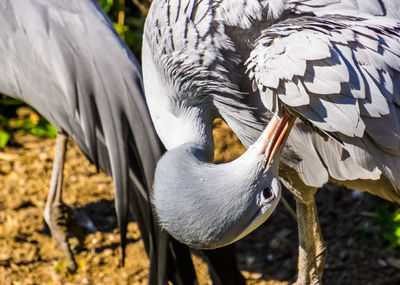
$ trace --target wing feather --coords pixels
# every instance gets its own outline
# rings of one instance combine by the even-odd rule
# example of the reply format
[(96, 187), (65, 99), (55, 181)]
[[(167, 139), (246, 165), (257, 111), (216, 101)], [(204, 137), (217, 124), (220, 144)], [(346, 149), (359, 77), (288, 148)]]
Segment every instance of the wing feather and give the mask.
[[(396, 108), (389, 109), (394, 97), (400, 95), (391, 93), (386, 86), (392, 84), (387, 75), (399, 70), (400, 58), (388, 50), (385, 44), (385, 38), (391, 38), (390, 45), (400, 46), (399, 40), (393, 41), (392, 33), (397, 33), (399, 28), (395, 20), (390, 27), (371, 26), (371, 21), (364, 23), (358, 19), (348, 18), (344, 21), (341, 17), (321, 18), (306, 17), (299, 19), (288, 19), (288, 26), (284, 29), (284, 22), (280, 22), (277, 28), (273, 26), (263, 31), (263, 44), (256, 45), (250, 55), (249, 63), (256, 57), (258, 65), (250, 64), (248, 66), (263, 96), (270, 94), (277, 94), (280, 100), (295, 112), (315, 123), (325, 131), (335, 131), (351, 137), (363, 137), (365, 129), (364, 116), (380, 117), (386, 115), (390, 116), (389, 110), (399, 112)], [(289, 62), (280, 60), (288, 57), (300, 59), (307, 66), (304, 75), (299, 75), (287, 70), (288, 64), (281, 64)], [(305, 56), (300, 57), (300, 50), (294, 47), (303, 44), (313, 50), (321, 51), (313, 56), (313, 52), (305, 51)], [(302, 114), (298, 107), (302, 104), (309, 104), (314, 112), (307, 112)], [(315, 25), (326, 28), (325, 33), (309, 28)], [(297, 87), (301, 81), (305, 88), (305, 92), (301, 93)], [(310, 97), (309, 101), (298, 94)], [(263, 92), (266, 88), (273, 91)], [(289, 85), (288, 80), (294, 81)], [(314, 114), (318, 114), (318, 121)], [(286, 32), (281, 34), (281, 29)]]
[[(400, 165), (400, 159), (395, 158), (400, 154), (399, 126), (400, 78), (400, 21), (389, 18), (376, 19), (371, 15), (355, 16), (320, 13), (319, 17), (299, 14), (297, 18), (289, 18), (269, 27), (262, 31), (262, 36), (257, 40), (263, 44), (255, 44), (247, 62), (250, 79), (256, 82), (263, 102), (271, 102), (267, 97), (276, 98), (293, 113), (325, 132), (334, 134), (343, 141), (350, 150), (351, 141), (364, 151), (370, 151), (380, 168), (394, 185), (400, 186), (400, 180), (393, 174)], [(302, 1), (302, 5), (310, 7), (317, 6), (320, 1)], [(295, 59), (301, 68), (288, 69), (292, 67), (287, 58)], [(342, 176), (339, 170), (331, 167), (330, 175)], [(267, 108), (276, 113), (279, 107), (270, 108), (272, 104), (267, 104)], [(325, 153), (323, 161), (329, 160), (331, 154)], [(362, 9), (368, 11), (372, 8), (371, 3)], [(344, 1), (348, 3), (359, 5), (357, 1)], [(378, 153), (383, 157), (375, 157)], [(360, 161), (361, 165), (368, 162)], [(377, 150), (371, 150), (373, 146)]]
[[(185, 256), (179, 256), (186, 248), (172, 242), (167, 234), (161, 231), (154, 220), (150, 200), (150, 192), (156, 163), (161, 155), (162, 147), (155, 132), (143, 95), (140, 66), (125, 44), (120, 40), (111, 23), (94, 0), (0, 0), (0, 92), (25, 101), (35, 108), (60, 130), (67, 132), (77, 143), (86, 155), (113, 178), (116, 195), (116, 205), (122, 245), (126, 239), (126, 226), (129, 207), (137, 220), (145, 246), (151, 260), (149, 278), (155, 283), (164, 282), (173, 276), (181, 280), (190, 279), (192, 270), (188, 249)], [(186, 272), (184, 277), (178, 270)], [(172, 259), (172, 252), (176, 253)]]
[[(310, 99), (304, 86), (302, 82), (298, 80), (299, 79), (295, 77), (293, 81), (285, 81), (285, 83), (280, 86), (277, 90), (277, 94), (280, 100), (286, 104), (290, 104), (290, 106), (300, 106), (309, 104), (310, 100)], [(268, 96), (269, 95), (263, 94), (263, 98)], [(272, 92), (272, 90), (268, 89), (268, 90)]]

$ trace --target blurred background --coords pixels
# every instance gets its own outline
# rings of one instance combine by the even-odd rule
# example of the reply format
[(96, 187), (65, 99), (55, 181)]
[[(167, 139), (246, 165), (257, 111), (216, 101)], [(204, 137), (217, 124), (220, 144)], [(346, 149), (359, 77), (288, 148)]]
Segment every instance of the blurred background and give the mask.
[[(133, 220), (128, 225), (127, 261), (125, 268), (120, 267), (119, 239), (113, 201), (113, 188), (111, 179), (103, 173), (98, 173), (95, 167), (88, 162), (73, 142), (69, 142), (65, 169), (64, 188), (64, 199), (66, 203), (86, 213), (97, 227), (97, 232), (87, 236), (84, 247), (79, 247), (77, 240), (72, 241), (79, 266), (77, 273), (73, 274), (68, 273), (62, 254), (51, 239), (43, 220), (43, 212), (48, 190), (57, 130), (43, 117), (27, 105), (4, 95), (0, 95), (0, 284), (146, 284), (148, 262), (137, 226)], [(400, 284), (400, 211), (398, 206), (361, 192), (353, 191), (334, 185), (327, 185), (315, 195), (322, 229), (328, 248), (328, 255), (323, 284)], [(248, 279), (248, 284), (288, 284), (295, 279), (297, 262), (297, 224), (284, 207), (280, 204), (269, 220), (256, 231), (237, 243), (239, 268)], [(116, 30), (140, 61), (143, 24), (152, 0), (99, 0), (100, 5), (111, 19)], [(221, 120), (214, 122), (215, 162), (219, 163), (233, 160), (245, 150), (236, 137)], [(198, 251), (192, 251), (200, 284), (211, 284), (203, 257)], [(287, 190), (284, 195), (294, 209), (295, 203)]]

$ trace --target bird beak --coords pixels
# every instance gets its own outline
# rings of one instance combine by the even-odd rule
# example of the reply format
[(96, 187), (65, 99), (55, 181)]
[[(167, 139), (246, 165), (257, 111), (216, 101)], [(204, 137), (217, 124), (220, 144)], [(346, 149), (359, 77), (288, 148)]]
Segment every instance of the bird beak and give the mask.
[(260, 151), (260, 155), (264, 154), (266, 158), (266, 169), (268, 168), (276, 154), (279, 156), (282, 150), (291, 129), (294, 124), (296, 117), (289, 114), (283, 110), (281, 119), (274, 115), (273, 117), (260, 137), (259, 140), (261, 140), (262, 146)]

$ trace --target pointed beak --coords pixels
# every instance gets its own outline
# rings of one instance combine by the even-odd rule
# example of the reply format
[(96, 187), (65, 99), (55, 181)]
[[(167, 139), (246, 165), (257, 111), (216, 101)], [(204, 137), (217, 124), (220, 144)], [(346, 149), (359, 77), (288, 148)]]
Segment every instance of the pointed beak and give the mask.
[(260, 154), (264, 154), (266, 158), (266, 170), (276, 155), (279, 157), (290, 131), (294, 124), (296, 117), (289, 114), (283, 110), (281, 119), (274, 115), (273, 117), (260, 137), (259, 140), (262, 145), (260, 152)]

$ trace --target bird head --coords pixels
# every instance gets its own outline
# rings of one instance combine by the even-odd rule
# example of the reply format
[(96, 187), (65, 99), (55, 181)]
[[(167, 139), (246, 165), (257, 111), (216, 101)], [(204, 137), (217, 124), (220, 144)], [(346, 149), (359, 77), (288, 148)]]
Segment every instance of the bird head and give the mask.
[(248, 234), (262, 224), (271, 214), (280, 200), (281, 188), (278, 178), (277, 159), (274, 159), (266, 165), (267, 159), (256, 146), (250, 147), (242, 156), (231, 162), (217, 165), (206, 162), (202, 159), (201, 150), (194, 145), (187, 143), (167, 152), (158, 163), (155, 176), (153, 201), (161, 226), (179, 241), (196, 248), (211, 249), (221, 247), (234, 242)]

